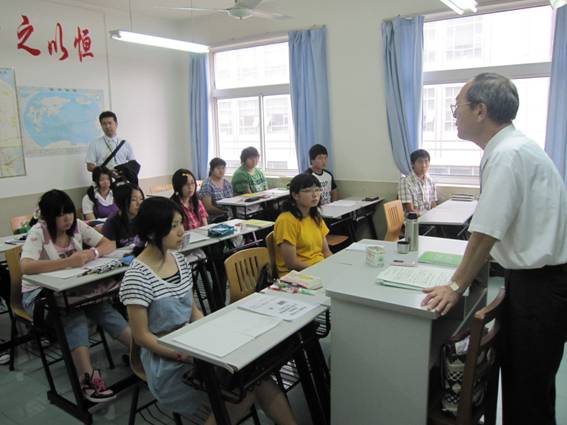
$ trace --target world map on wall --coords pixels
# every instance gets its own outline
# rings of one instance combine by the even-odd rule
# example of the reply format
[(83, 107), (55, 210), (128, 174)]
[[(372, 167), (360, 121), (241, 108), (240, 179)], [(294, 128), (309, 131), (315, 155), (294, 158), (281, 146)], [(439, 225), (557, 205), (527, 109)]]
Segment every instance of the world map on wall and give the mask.
[(100, 127), (98, 121), (98, 117), (102, 110), (103, 106), (104, 95), (102, 90), (71, 89), (31, 87), (18, 87), (18, 93), (20, 108), (20, 120), (22, 124), (23, 138), (26, 156), (34, 156), (57, 155), (85, 152), (90, 142), (100, 136)]
[(0, 177), (12, 177), (26, 174), (25, 168), (24, 157), (18, 112), (18, 107), (16, 94), (15, 71), (9, 68), (0, 68)]

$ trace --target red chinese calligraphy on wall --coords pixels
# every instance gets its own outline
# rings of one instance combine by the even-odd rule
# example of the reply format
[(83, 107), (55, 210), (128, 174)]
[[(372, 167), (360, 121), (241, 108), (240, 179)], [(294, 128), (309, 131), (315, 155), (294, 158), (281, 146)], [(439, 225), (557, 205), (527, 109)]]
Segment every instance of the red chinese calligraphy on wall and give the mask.
[(90, 51), (92, 44), (92, 40), (89, 33), (89, 29), (81, 29), (78, 25), (77, 30), (77, 35), (74, 40), (74, 47), (78, 49), (79, 57), (80, 62), (82, 62), (84, 57), (94, 57), (94, 54)]
[(55, 38), (52, 40), (48, 41), (48, 50), (50, 55), (52, 55), (60, 50), (62, 55), (58, 58), (61, 62), (69, 57), (67, 48), (63, 45), (63, 29), (61, 23), (56, 23)]
[(22, 15), (22, 23), (18, 27), (17, 33), (18, 41), (17, 48), (22, 49), (34, 56), (37, 56), (41, 54), (41, 51), (39, 49), (30, 47), (26, 43), (33, 32), (35, 28), (30, 23), (29, 19), (26, 15)]
[[(79, 61), (82, 62), (86, 58), (94, 58), (94, 54), (92, 50), (93, 41), (89, 29), (78, 26), (76, 36), (73, 41), (73, 47), (77, 50)], [(17, 48), (25, 51), (34, 56), (40, 56), (41, 50), (27, 45), (28, 40), (34, 31), (34, 27), (31, 23), (27, 15), (21, 15), (22, 20), (16, 31), (18, 39)], [(47, 41), (47, 49), (50, 56), (57, 55), (59, 60), (62, 61), (69, 59), (69, 52), (64, 43), (64, 29), (62, 23), (56, 22), (54, 38)]]

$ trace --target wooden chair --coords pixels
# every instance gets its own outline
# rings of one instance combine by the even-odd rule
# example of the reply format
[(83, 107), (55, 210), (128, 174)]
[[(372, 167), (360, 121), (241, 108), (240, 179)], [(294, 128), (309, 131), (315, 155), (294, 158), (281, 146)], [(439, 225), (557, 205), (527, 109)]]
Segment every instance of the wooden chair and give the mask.
[(173, 189), (173, 187), (171, 183), (165, 183), (167, 184), (162, 184), (154, 185), (150, 187), (150, 193), (153, 194), (159, 193), (161, 192), (172, 191)]
[(398, 241), (400, 237), (401, 231), (404, 221), (404, 214), (402, 204), (400, 200), (394, 200), (384, 204), (384, 208), (387, 227), (387, 232), (384, 238), (385, 241)]
[(328, 245), (332, 252), (334, 253), (338, 251), (340, 246), (344, 244), (348, 241), (349, 241), (349, 236), (346, 235), (332, 234), (329, 233), (326, 237)]
[[(11, 333), (10, 356), (10, 370), (14, 370), (15, 354), (15, 350), (16, 346), (29, 341), (34, 338), (38, 347), (41, 360), (48, 380), (51, 388), (54, 388), (53, 380), (48, 366), (63, 359), (61, 357), (56, 357), (48, 362), (40, 337), (43, 331), (38, 329), (34, 324), (32, 317), (26, 312), (22, 305), (22, 273), (20, 263), (20, 259), (23, 246), (19, 245), (4, 253), (10, 277), (10, 301)], [(93, 346), (102, 343), (105, 351), (110, 368), (114, 369), (114, 364), (104, 332), (101, 326), (97, 326), (97, 330), (101, 339), (91, 344)], [(28, 334), (23, 336), (18, 335), (17, 320), (26, 324), (30, 330)]]
[[(128, 425), (134, 425), (136, 420), (136, 414), (158, 402), (154, 399), (140, 407), (138, 407), (138, 403), (140, 388), (143, 385), (147, 385), (147, 379), (140, 356), (140, 347), (132, 340), (130, 346), (130, 366), (133, 373), (140, 381), (135, 387), (132, 396), (128, 421)], [(175, 425), (182, 425), (183, 423), (181, 417), (178, 413), (172, 413), (173, 418)]]
[[(47, 361), (38, 335), (35, 331), (32, 324), (33, 322), (32, 318), (24, 309), (21, 302), (22, 297), (21, 293), (22, 275), (20, 263), (20, 259), (22, 250), (22, 245), (13, 248), (5, 252), (5, 257), (10, 277), (10, 307), (11, 329), (10, 342), (10, 357), (9, 370), (14, 371), (15, 355), (15, 349), (17, 345), (30, 341), (34, 337), (36, 341), (41, 354), (42, 361), (45, 365)], [(30, 331), (27, 335), (19, 336), (17, 324), (18, 319), (30, 327)]]
[(32, 218), (32, 214), (28, 214), (28, 215), (17, 216), (10, 219), (10, 224), (12, 232), (14, 235), (16, 231), (22, 227), (25, 223), (29, 223), (29, 222)]
[(270, 263), (268, 249), (264, 247), (258, 247), (239, 251), (227, 258), (224, 263), (230, 290), (230, 303), (234, 302), (249, 295), (255, 291), (256, 283), (261, 270), (265, 265)]
[[(506, 292), (502, 288), (496, 298), (487, 306), (476, 312), (472, 321), (470, 329), (452, 338), (457, 341), (461, 340), (468, 334), (470, 339), (465, 362), (464, 373), (456, 417), (441, 410), (441, 395), (437, 394), (429, 398), (432, 400), (429, 407), (428, 425), (468, 425), (479, 424), (480, 419), (484, 416), (484, 425), (496, 425), (496, 420), (498, 392), (499, 366), (497, 348), (497, 337), (501, 327), (500, 317)], [(474, 387), (480, 381), (486, 383), (486, 391), (485, 396), (480, 405), (476, 407), (473, 404)], [(479, 362), (480, 356), (487, 356), (490, 350), (495, 361), (491, 362)], [(495, 321), (489, 331), (485, 330), (486, 325), (493, 320)]]

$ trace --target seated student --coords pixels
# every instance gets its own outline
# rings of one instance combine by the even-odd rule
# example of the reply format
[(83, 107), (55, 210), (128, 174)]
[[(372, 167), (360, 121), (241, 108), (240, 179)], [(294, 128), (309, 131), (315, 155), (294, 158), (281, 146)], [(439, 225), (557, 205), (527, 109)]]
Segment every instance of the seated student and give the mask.
[(225, 198), (229, 198), (233, 196), (232, 184), (226, 179), (224, 178), (225, 172), (226, 162), (220, 158), (213, 158), (210, 162), (209, 176), (203, 182), (199, 191), (199, 197), (202, 201), (210, 217), (211, 216), (225, 216), (229, 214), (229, 210), (216, 205), (217, 201)]
[(86, 220), (92, 220), (100, 218), (106, 218), (115, 213), (118, 209), (114, 203), (112, 187), (112, 178), (111, 171), (105, 167), (95, 167), (92, 173), (92, 179), (95, 185), (96, 186), (90, 186), (82, 200), (82, 208), (84, 216)]
[[(124, 276), (120, 291), (120, 301), (126, 305), (134, 340), (141, 348), (141, 357), (150, 391), (162, 406), (169, 410), (189, 416), (197, 410), (207, 399), (207, 394), (185, 384), (183, 376), (192, 370), (192, 358), (165, 347), (158, 342), (158, 337), (177, 329), (185, 324), (202, 318), (203, 314), (193, 302), (192, 290), (193, 284), (191, 269), (184, 256), (176, 252), (184, 238), (183, 211), (177, 204), (166, 198), (154, 197), (144, 201), (136, 218), (136, 225), (139, 237), (145, 245)], [(247, 413), (256, 398), (262, 408), (276, 424), (296, 424), (292, 413), (284, 396), (276, 385), (269, 379), (261, 382), (239, 405), (227, 403), (227, 408), (235, 423)], [(215, 424), (212, 416), (207, 419), (206, 424)]]
[(430, 155), (426, 150), (420, 149), (411, 153), (410, 158), (413, 170), (409, 176), (402, 176), (399, 187), (398, 196), (406, 212), (415, 212), (421, 215), (424, 212), (433, 208), (437, 205), (437, 193), (435, 185), (428, 174), (430, 162)]
[(144, 198), (144, 194), (140, 188), (131, 183), (123, 183), (116, 186), (114, 196), (115, 202), (118, 208), (118, 212), (106, 220), (102, 229), (102, 233), (106, 238), (115, 243), (116, 248), (120, 248), (131, 245), (136, 243), (136, 233), (133, 225), (133, 221), (137, 214), (140, 206)]
[[(32, 227), (23, 246), (21, 261), (22, 274), (43, 273), (71, 267), (80, 267), (100, 256), (107, 254), (113, 250), (113, 244), (92, 228), (75, 216), (75, 206), (67, 194), (59, 190), (52, 190), (44, 193), (39, 202), (41, 217), (40, 221)], [(63, 325), (73, 360), (79, 376), (84, 397), (91, 402), (103, 402), (115, 398), (113, 391), (107, 388), (99, 370), (93, 369), (89, 349), (89, 320), (101, 325), (105, 331), (128, 347), (130, 343), (130, 330), (124, 318), (107, 302), (100, 302), (77, 309), (63, 317)], [(41, 288), (23, 280), (22, 285), (22, 306), (33, 317), (34, 304)], [(83, 244), (92, 247), (88, 249), (83, 249)]]
[(268, 184), (264, 173), (257, 167), (260, 155), (257, 149), (253, 147), (248, 147), (243, 149), (240, 156), (241, 165), (234, 173), (232, 179), (232, 184), (235, 196), (236, 195), (259, 192), (268, 189)]
[(318, 210), (321, 192), (321, 185), (318, 179), (312, 175), (303, 173), (296, 176), (290, 181), (290, 198), (284, 207), (284, 211), (278, 217), (275, 223), (274, 234), (276, 246), (276, 263), (279, 276), (283, 276), (292, 270), (302, 270), (332, 255), (327, 243), (326, 235), (330, 232)]
[(202, 202), (198, 197), (196, 185), (196, 180), (192, 172), (186, 169), (179, 169), (172, 175), (172, 184), (174, 193), (170, 198), (181, 207), (183, 212), (183, 224), (185, 231), (196, 228), (208, 225), (208, 214)]
[(327, 149), (322, 144), (314, 144), (309, 150), (310, 163), (311, 165), (305, 172), (313, 175), (318, 179), (321, 184), (321, 206), (338, 200), (338, 190), (332, 173), (325, 169), (327, 163), (328, 155)]

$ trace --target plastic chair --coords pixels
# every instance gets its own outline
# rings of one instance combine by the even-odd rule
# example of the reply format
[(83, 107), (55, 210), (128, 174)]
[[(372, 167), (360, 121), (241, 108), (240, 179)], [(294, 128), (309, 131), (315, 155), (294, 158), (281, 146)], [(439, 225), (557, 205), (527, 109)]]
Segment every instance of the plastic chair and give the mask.
[[(458, 341), (469, 335), (470, 340), (466, 357), (463, 377), (456, 417), (441, 410), (441, 393), (429, 398), (432, 400), (429, 407), (428, 424), (433, 425), (468, 425), (479, 424), (481, 418), (484, 417), (483, 425), (494, 425), (496, 421), (499, 375), (499, 365), (497, 349), (497, 337), (501, 328), (500, 317), (506, 290), (501, 289), (496, 298), (487, 306), (476, 312), (468, 330), (451, 339)], [(475, 407), (473, 403), (474, 388), (480, 383), (486, 383), (486, 392), (484, 398), (479, 406)], [(491, 350), (494, 361), (481, 363), (479, 359), (488, 355)], [(494, 319), (492, 327), (487, 332), (485, 326)]]
[(230, 290), (230, 303), (234, 302), (251, 294), (255, 291), (257, 280), (262, 269), (265, 265), (270, 263), (268, 249), (264, 247), (258, 247), (239, 251), (227, 258), (224, 263)]
[(384, 208), (387, 227), (387, 231), (384, 240), (387, 241), (398, 241), (400, 237), (401, 231), (404, 221), (404, 214), (402, 204), (400, 200), (394, 200), (384, 204)]
[(277, 248), (275, 242), (275, 238), (273, 230), (266, 236), (265, 240), (266, 246), (268, 250), (271, 267), (272, 276), (274, 279), (279, 277), (278, 274), (276, 262), (276, 252)]
[(26, 223), (29, 223), (33, 216), (30, 214), (27, 215), (17, 216), (10, 218), (10, 225), (12, 233), (15, 233), (19, 229)]

